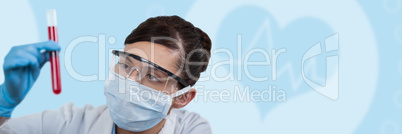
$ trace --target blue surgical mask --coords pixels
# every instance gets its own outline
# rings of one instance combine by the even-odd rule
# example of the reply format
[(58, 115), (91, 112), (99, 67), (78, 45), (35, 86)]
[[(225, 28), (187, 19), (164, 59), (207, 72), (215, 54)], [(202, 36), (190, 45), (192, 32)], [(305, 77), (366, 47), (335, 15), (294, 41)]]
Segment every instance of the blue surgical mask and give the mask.
[(171, 95), (169, 95), (143, 85), (137, 82), (130, 79), (126, 79), (123, 77), (113, 72), (110, 72), (108, 80), (106, 80), (104, 87), (104, 93), (106, 97), (107, 105), (109, 109), (111, 117), (114, 123), (119, 127), (123, 129), (135, 132), (139, 132), (147, 130), (153, 127), (159, 123), (162, 119), (166, 119), (167, 114), (172, 104), (172, 98), (176, 97), (185, 93), (189, 91), (192, 88), (190, 86), (176, 92)]

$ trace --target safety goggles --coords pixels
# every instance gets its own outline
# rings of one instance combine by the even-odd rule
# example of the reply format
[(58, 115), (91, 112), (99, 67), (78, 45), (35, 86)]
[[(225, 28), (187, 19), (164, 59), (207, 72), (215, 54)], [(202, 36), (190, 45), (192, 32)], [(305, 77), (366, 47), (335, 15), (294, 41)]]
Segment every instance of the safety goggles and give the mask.
[(134, 54), (123, 52), (124, 51), (112, 50), (113, 56), (111, 63), (110, 71), (115, 73), (126, 79), (129, 79), (137, 82), (143, 85), (157, 90), (167, 94), (171, 94), (178, 86), (179, 83), (185, 87), (189, 85), (185, 82), (178, 76), (158, 65), (148, 60)]

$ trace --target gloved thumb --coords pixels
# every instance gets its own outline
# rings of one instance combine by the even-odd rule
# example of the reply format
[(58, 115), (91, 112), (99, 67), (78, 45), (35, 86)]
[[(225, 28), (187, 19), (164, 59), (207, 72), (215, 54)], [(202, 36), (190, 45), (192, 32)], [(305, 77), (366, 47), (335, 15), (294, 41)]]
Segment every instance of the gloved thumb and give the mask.
[(48, 51), (43, 52), (41, 53), (42, 57), (39, 66), (40, 64), (39, 68), (40, 66), (40, 70), (44, 65), (45, 63), (49, 61), (50, 57), (49, 59), (50, 56), (49, 55), (50, 52)]

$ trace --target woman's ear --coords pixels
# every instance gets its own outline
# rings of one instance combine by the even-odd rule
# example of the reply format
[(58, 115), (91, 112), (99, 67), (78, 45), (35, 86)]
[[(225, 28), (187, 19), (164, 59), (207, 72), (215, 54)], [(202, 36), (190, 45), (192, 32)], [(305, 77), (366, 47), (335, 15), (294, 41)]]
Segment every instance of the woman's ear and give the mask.
[(175, 97), (175, 100), (172, 105), (172, 108), (177, 108), (177, 109), (185, 107), (185, 106), (193, 100), (196, 94), (196, 89), (192, 88), (192, 89), (185, 93), (177, 97)]

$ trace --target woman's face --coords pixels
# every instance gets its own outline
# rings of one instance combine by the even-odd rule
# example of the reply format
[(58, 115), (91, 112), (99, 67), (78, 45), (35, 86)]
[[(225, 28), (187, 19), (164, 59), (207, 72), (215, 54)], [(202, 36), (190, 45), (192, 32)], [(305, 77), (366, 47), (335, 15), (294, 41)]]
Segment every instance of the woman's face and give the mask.
[(154, 63), (175, 74), (175, 75), (179, 76), (177, 69), (175, 66), (176, 62), (177, 62), (177, 58), (179, 55), (177, 51), (174, 51), (163, 45), (146, 41), (140, 41), (142, 42), (137, 42), (130, 44), (126, 44), (124, 50), (125, 52), (137, 55)]

